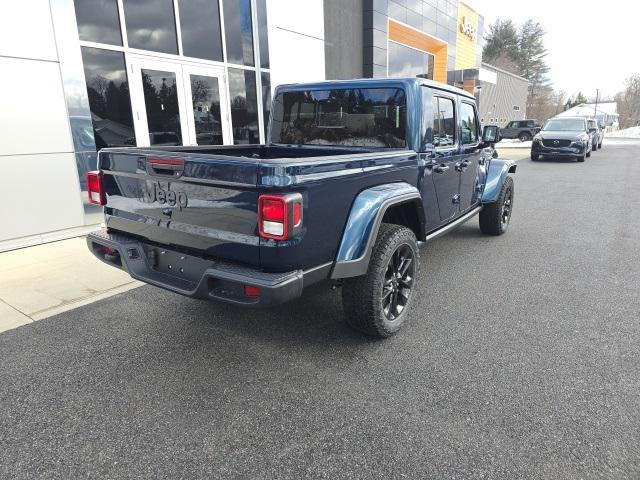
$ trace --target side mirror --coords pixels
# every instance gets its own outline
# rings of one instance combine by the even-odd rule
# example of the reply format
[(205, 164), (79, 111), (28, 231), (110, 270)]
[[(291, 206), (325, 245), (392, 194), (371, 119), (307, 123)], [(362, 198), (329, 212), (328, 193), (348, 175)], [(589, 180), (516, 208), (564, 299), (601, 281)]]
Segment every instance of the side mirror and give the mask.
[(501, 140), (500, 131), (499, 127), (494, 125), (489, 125), (484, 127), (483, 132), (482, 140), (485, 145), (497, 143)]

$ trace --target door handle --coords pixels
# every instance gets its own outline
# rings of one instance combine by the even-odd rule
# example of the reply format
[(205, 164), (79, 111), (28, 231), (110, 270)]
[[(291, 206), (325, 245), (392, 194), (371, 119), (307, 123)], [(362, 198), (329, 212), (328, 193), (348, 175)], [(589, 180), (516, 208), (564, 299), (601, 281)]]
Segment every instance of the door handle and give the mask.
[(436, 165), (433, 170), (437, 173), (443, 173), (449, 170), (450, 168), (449, 166), (445, 165)]
[(456, 171), (461, 172), (466, 168), (469, 166), (470, 162), (465, 160), (466, 161), (459, 162), (455, 164), (455, 167)]

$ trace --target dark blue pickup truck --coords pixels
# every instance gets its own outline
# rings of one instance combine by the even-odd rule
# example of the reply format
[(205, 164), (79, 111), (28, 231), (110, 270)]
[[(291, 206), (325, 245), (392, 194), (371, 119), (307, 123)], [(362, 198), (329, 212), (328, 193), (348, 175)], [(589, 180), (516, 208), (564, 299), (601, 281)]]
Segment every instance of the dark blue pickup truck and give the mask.
[(459, 89), (420, 78), (405, 79), (370, 79), (281, 86), (275, 91), (267, 144), (213, 147), (111, 148), (99, 151), (98, 170), (86, 176), (90, 201), (104, 206), (105, 229), (88, 235), (88, 246), (99, 259), (127, 271), (134, 278), (187, 296), (228, 302), (244, 306), (271, 306), (299, 297), (308, 285), (325, 280), (341, 287), (347, 323), (367, 334), (384, 337), (394, 334), (405, 321), (419, 281), (419, 242), (428, 242), (479, 214), (481, 231), (496, 236), (506, 232), (514, 203), (513, 162), (492, 158), (493, 144), (500, 138), (497, 126), (480, 127), (474, 97)]

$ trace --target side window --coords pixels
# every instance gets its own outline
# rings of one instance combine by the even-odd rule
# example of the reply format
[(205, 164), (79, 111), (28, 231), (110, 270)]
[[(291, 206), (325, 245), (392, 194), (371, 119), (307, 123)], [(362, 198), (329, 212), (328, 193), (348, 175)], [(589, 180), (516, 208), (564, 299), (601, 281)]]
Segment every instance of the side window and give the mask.
[(454, 109), (454, 101), (448, 98), (433, 96), (433, 110), (434, 114), (433, 125), (433, 142), (434, 146), (446, 147), (455, 145), (455, 135), (456, 125)]
[(517, 124), (517, 122), (513, 121), (511, 122), (509, 122), (506, 128), (516, 128)]
[(477, 143), (479, 138), (478, 131), (477, 117), (476, 114), (475, 107), (471, 104), (463, 102), (460, 106), (462, 145)]

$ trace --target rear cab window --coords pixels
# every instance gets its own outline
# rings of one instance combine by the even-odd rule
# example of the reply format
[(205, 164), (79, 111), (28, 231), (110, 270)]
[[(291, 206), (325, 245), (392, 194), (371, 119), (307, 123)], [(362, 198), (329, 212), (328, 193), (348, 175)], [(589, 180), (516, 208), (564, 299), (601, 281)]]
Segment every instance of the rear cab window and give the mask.
[(407, 118), (406, 95), (402, 88), (383, 88), (340, 88), (325, 90), (286, 91), (278, 94), (274, 100), (274, 108), (272, 116), (271, 142), (276, 143), (303, 145), (329, 145), (371, 147), (407, 148)]

